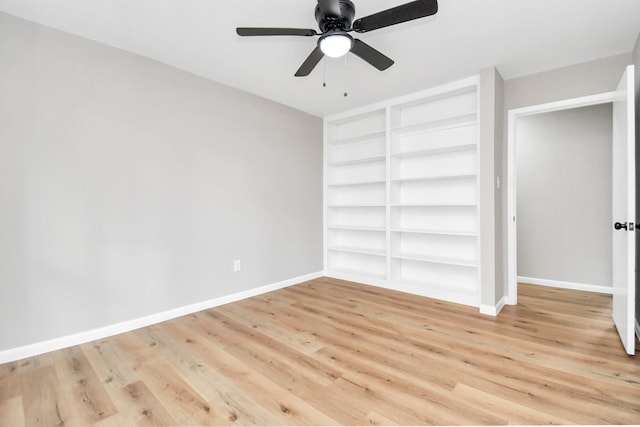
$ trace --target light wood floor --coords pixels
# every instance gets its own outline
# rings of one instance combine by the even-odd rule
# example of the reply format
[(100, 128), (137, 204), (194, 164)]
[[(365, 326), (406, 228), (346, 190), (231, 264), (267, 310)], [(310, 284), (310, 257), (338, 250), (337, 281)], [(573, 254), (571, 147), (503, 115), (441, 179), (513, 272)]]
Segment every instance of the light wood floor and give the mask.
[(640, 424), (640, 358), (625, 355), (610, 319), (611, 296), (526, 285), (520, 285), (519, 306), (506, 306), (497, 318), (480, 315), (477, 309), (331, 279), (319, 279), (118, 336), (0, 366), (0, 425), (15, 426), (93, 425), (100, 426), (151, 425), (268, 425), (475, 424)]

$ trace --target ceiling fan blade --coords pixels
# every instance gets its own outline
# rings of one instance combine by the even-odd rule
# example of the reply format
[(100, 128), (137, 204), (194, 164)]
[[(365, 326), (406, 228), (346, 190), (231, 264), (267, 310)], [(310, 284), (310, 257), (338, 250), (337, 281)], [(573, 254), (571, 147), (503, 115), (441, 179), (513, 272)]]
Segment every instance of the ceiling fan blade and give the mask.
[(389, 58), (374, 48), (358, 39), (354, 39), (353, 45), (351, 51), (351, 52), (367, 62), (376, 68), (381, 71), (386, 70), (394, 64), (394, 61)]
[(239, 36), (308, 36), (313, 36), (317, 35), (316, 31), (312, 29), (281, 28), (266, 28), (244, 27), (239, 27), (235, 29)]
[(362, 33), (397, 24), (421, 18), (435, 14), (438, 10), (438, 5), (437, 0), (418, 0), (367, 16), (359, 19), (353, 22), (353, 30), (359, 33)]
[(307, 58), (295, 74), (296, 77), (301, 77), (308, 76), (311, 72), (324, 56), (324, 54), (319, 47), (316, 47)]
[(322, 14), (323, 15), (335, 16), (337, 17), (341, 15), (340, 4), (339, 0), (318, 0), (319, 7)]

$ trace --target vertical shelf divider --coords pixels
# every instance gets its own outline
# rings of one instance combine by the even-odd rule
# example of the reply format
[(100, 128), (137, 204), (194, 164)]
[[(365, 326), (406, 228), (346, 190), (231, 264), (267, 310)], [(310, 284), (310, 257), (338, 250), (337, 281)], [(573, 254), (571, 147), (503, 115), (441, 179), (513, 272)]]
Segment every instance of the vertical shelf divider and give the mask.
[(392, 110), (391, 106), (386, 106), (385, 111), (386, 115), (385, 134), (386, 152), (385, 150), (386, 160), (386, 201), (385, 199), (386, 228), (385, 232), (386, 238), (386, 279), (389, 283), (392, 279), (391, 272), (391, 189), (391, 138)]

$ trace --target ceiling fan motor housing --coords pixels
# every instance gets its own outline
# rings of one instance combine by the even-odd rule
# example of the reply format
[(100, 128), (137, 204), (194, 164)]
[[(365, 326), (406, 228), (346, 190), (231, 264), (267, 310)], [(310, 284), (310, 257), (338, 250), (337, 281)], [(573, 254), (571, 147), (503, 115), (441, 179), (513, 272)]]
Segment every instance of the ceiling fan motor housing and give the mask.
[(355, 8), (353, 4), (350, 0), (339, 0), (340, 16), (326, 14), (322, 14), (320, 6), (316, 6), (315, 13), (315, 18), (322, 33), (323, 33), (333, 30), (340, 30), (345, 31), (350, 29), (355, 15)]

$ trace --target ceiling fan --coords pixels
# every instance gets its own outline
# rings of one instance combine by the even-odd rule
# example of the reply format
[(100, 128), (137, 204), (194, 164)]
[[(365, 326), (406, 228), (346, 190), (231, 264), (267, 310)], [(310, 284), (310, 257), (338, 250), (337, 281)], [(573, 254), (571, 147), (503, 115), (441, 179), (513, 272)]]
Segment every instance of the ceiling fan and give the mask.
[(363, 33), (432, 15), (438, 11), (437, 0), (422, 0), (414, 1), (373, 14), (353, 21), (355, 14), (354, 4), (349, 0), (319, 0), (315, 10), (315, 18), (321, 32), (319, 33), (312, 29), (239, 27), (235, 30), (239, 36), (320, 36), (317, 45), (294, 75), (298, 77), (308, 76), (324, 56), (339, 57), (351, 52), (381, 71), (386, 70), (395, 62), (364, 42), (351, 36), (349, 32)]

